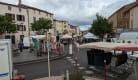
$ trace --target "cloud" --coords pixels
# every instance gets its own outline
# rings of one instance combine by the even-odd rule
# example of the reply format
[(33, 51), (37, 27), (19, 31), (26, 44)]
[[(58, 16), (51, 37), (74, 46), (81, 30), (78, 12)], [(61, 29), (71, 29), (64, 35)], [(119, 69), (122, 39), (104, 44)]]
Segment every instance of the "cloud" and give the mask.
[[(45, 10), (46, 10), (53, 13), (54, 14), (54, 18), (62, 20), (65, 20), (69, 22), (70, 24), (75, 25), (81, 26), (82, 29), (82, 25), (83, 26), (84, 26), (83, 28), (88, 28), (87, 25), (89, 25), (90, 26), (92, 22), (95, 18), (96, 13), (98, 13), (103, 16), (108, 17), (114, 12), (124, 5), (135, 1), (136, 0), (22, 0), (23, 3), (27, 5), (28, 5)], [(0, 0), (1, 1), (9, 3), (17, 4), (18, 0)]]

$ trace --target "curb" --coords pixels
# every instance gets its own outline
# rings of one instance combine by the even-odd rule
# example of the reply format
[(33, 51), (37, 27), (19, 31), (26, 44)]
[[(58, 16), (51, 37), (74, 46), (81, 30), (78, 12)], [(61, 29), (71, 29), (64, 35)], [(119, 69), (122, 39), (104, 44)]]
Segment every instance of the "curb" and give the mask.
[[(21, 62), (13, 63), (15, 67), (16, 66), (20, 66), (30, 64), (38, 63), (43, 62), (47, 62), (48, 61), (46, 57), (45, 59), (40, 59), (28, 61)], [(60, 59), (65, 57), (69, 54), (66, 53), (65, 54), (61, 56), (51, 57), (50, 56), (50, 61), (52, 61)]]

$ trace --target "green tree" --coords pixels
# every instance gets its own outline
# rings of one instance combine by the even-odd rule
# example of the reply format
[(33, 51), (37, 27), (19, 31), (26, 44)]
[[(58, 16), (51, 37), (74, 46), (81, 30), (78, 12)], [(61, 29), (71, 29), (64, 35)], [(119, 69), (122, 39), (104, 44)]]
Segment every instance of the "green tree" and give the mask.
[(0, 15), (0, 34), (9, 33), (13, 33), (17, 31), (16, 29), (16, 25), (14, 21), (13, 23), (13, 18), (12, 18), (9, 16)]
[(91, 26), (90, 31), (91, 32), (97, 36), (98, 36), (103, 39), (104, 35), (106, 34), (110, 34), (112, 31), (112, 23), (111, 22), (107, 22), (109, 21), (105, 18), (97, 14), (96, 16), (96, 20), (94, 20)]
[(48, 19), (40, 18), (40, 19), (31, 24), (32, 30), (34, 31), (38, 31), (35, 33), (39, 34), (43, 34), (47, 32), (47, 30), (52, 28), (52, 21)]

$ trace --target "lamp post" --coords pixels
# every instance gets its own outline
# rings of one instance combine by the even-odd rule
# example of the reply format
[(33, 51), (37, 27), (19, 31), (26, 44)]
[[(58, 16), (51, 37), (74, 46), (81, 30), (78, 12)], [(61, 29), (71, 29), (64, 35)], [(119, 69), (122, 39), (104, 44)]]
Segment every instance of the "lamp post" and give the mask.
[(49, 50), (48, 44), (49, 42), (48, 35), (48, 31), (46, 31), (46, 39), (47, 47), (48, 59), (48, 76), (49, 80), (51, 80), (51, 72), (50, 67), (50, 63)]

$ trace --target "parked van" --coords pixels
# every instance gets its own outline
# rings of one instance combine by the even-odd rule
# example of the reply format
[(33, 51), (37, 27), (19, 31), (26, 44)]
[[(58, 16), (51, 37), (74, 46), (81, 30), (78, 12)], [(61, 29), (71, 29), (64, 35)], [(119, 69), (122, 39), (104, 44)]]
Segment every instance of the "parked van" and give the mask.
[(116, 41), (123, 43), (134, 43), (138, 44), (138, 32), (125, 32), (121, 33), (118, 40)]
[(28, 37), (24, 37), (23, 40), (24, 48), (29, 48), (31, 43), (32, 43), (32, 39), (31, 39)]

